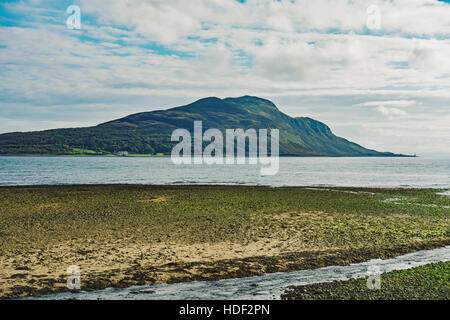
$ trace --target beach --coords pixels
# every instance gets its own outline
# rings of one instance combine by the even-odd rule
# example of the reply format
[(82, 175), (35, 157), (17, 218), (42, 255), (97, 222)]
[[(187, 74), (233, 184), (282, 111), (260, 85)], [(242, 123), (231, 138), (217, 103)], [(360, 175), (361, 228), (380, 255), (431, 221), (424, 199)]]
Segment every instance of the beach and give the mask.
[(311, 187), (218, 186), (98, 185), (74, 185), (70, 186), (36, 186), (0, 187), (0, 256), (2, 269), (0, 276), (0, 298), (13, 298), (67, 291), (68, 266), (77, 265), (81, 270), (81, 290), (89, 291), (113, 287), (123, 288), (138, 285), (232, 278), (361, 262), (374, 258), (388, 258), (415, 251), (440, 247), (450, 244), (450, 199), (436, 189), (423, 189)]

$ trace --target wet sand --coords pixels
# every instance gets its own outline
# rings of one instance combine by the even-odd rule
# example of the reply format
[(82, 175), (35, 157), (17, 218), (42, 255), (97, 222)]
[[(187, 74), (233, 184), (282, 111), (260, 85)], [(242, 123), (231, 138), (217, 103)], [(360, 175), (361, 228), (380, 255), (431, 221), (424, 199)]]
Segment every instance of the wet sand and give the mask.
[[(10, 298), (66, 291), (67, 266), (78, 265), (81, 269), (81, 289), (86, 291), (114, 287), (242, 277), (284, 271), (290, 271), (361, 262), (374, 258), (387, 258), (423, 249), (429, 249), (450, 244), (449, 225), (449, 210), (444, 208), (448, 201), (431, 190), (354, 189), (318, 190), (302, 188), (230, 187), (212, 186), (183, 187), (133, 186), (67, 186), (63, 187), (36, 187), (0, 188), (0, 214), (2, 218), (0, 225), (1, 252), (0, 298)], [(381, 202), (395, 194), (401, 194), (408, 202), (405, 206)], [(438, 207), (422, 207), (423, 202), (436, 204)], [(415, 206), (410, 201), (422, 201)]]

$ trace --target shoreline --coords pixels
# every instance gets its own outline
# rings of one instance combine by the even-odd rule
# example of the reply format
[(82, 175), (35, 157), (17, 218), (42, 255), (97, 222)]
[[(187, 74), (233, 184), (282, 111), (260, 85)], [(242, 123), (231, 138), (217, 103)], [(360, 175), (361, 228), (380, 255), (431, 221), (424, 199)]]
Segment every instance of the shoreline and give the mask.
[[(0, 154), (0, 157), (105, 157), (128, 158), (170, 158), (171, 154), (157, 155), (134, 154), (123, 156), (112, 154), (107, 154), (103, 155), (97, 154), (40, 154)], [(366, 155), (356, 156), (320, 155), (295, 155), (286, 154), (278, 156), (281, 158), (420, 158), (420, 155), (406, 155), (402, 154), (384, 155), (376, 155), (370, 156)]]
[(129, 183), (107, 183), (103, 184), (99, 183), (82, 183), (40, 184), (28, 184), (4, 185), (0, 184), (0, 189), (17, 188), (40, 188), (63, 187), (135, 187), (158, 187), (162, 188), (171, 187), (175, 188), (178, 187), (201, 187), (205, 188), (212, 187), (218, 187), (255, 188), (261, 188), (282, 189), (293, 188), (308, 189), (320, 191), (346, 192), (346, 190), (358, 190), (354, 192), (368, 192), (368, 190), (391, 190), (389, 191), (402, 190), (429, 191), (434, 192), (438, 195), (447, 195), (446, 192), (450, 191), (450, 186), (446, 187), (400, 186), (385, 186), (381, 185), (367, 186), (326, 185), (325, 184), (295, 185), (281, 185), (259, 184), (229, 183), (228, 184), (222, 183), (171, 183), (163, 184), (137, 183), (131, 182)]
[[(341, 187), (326, 188), (204, 185), (64, 185), (60, 186), (28, 186), (0, 187), (0, 257), (2, 268), (0, 279), (0, 300), (66, 291), (67, 270), (68, 265), (80, 265), (82, 272), (82, 290), (91, 291), (113, 286), (121, 288), (138, 285), (232, 278), (361, 262), (375, 258), (387, 258), (415, 251), (450, 245), (450, 210), (445, 208), (450, 204), (449, 197), (439, 195), (432, 189), (347, 188)], [(383, 201), (396, 196), (405, 197), (405, 203), (391, 203)]]

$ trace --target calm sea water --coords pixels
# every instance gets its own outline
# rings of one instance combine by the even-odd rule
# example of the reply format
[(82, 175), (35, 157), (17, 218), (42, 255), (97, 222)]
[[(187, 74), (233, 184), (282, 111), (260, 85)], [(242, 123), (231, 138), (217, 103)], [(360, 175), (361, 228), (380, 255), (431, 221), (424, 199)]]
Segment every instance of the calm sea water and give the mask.
[(281, 158), (279, 173), (273, 176), (260, 176), (260, 165), (174, 165), (170, 158), (132, 157), (0, 157), (0, 185), (42, 185), (65, 184), (111, 184), (115, 183), (136, 184), (236, 184), (286, 186), (373, 186), (450, 188), (450, 160), (442, 159), (410, 158)]

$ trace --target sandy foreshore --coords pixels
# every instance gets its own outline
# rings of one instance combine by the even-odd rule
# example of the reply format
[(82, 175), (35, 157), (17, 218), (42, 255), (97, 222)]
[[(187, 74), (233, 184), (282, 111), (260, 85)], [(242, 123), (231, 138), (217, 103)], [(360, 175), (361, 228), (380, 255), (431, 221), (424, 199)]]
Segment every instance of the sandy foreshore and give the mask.
[[(74, 264), (81, 268), (81, 290), (89, 290), (159, 283), (239, 277), (281, 271), (288, 271), (364, 261), (373, 258), (385, 258), (423, 249), (429, 249), (450, 244), (450, 200), (434, 190), (334, 188), (286, 188), (219, 186), (167, 186), (112, 185), (108, 186), (72, 186), (0, 187), (0, 298), (10, 298), (66, 291), (67, 267)], [(385, 199), (401, 199), (391, 203)]]

